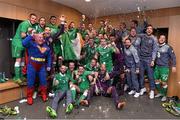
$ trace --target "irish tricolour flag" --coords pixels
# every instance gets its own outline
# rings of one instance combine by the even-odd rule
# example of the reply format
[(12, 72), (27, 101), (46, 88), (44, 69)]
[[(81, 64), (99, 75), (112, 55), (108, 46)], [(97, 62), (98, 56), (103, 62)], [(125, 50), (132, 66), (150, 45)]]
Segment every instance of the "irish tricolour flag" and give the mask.
[(82, 48), (84, 43), (82, 37), (80, 33), (79, 34), (77, 29), (72, 29), (70, 30), (69, 30), (63, 34), (62, 34), (61, 38), (62, 48), (62, 52), (64, 53), (62, 53), (64, 60), (79, 60), (80, 58), (81, 48)]

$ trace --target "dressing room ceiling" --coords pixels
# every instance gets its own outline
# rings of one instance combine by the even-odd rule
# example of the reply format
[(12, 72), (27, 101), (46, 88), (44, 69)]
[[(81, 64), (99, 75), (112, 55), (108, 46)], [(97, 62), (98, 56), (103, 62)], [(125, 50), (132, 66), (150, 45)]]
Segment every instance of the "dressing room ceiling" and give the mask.
[[(51, 0), (56, 2), (70, 7), (75, 9), (79, 11), (83, 14), (87, 15), (89, 17), (98, 17), (111, 15), (116, 14), (127, 13), (139, 11), (150, 10), (163, 8), (167, 8), (180, 6), (180, 0)], [(86, 1), (90, 1), (91, 2), (86, 2)]]

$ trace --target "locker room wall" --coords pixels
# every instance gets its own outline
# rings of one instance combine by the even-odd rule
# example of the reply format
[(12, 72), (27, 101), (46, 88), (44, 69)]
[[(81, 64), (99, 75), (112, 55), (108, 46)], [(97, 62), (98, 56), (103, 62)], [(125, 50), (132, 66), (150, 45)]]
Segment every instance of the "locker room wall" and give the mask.
[[(148, 16), (147, 19), (150, 24), (151, 22), (153, 26), (156, 27), (162, 28), (169, 27), (169, 17), (171, 16), (180, 15), (180, 7), (176, 7), (172, 8), (166, 8), (162, 9), (152, 10), (145, 11), (145, 16)], [(142, 23), (142, 15), (137, 12), (133, 12), (135, 13), (121, 14), (109, 16), (99, 17), (94, 19), (93, 18), (91, 22), (93, 23), (95, 28), (98, 28), (99, 26), (100, 20), (102, 20), (109, 19), (111, 23), (111, 25), (116, 26), (117, 26), (121, 23), (119, 22), (124, 22), (128, 25), (126, 26), (129, 27), (131, 25), (129, 24), (131, 20), (135, 19), (141, 22), (139, 23)], [(137, 17), (138, 15), (139, 17), (139, 18)]]
[(79, 20), (81, 16), (81, 13), (76, 10), (65, 6), (51, 1), (52, 0), (0, 0), (0, 17), (2, 17), (21, 20), (27, 19), (27, 17), (31, 12), (36, 13), (39, 17), (43, 16), (47, 18), (48, 20), (51, 15), (59, 16), (62, 14), (64, 14), (66, 17), (67, 15), (67, 21), (70, 22), (70, 20), (74, 21), (75, 23), (79, 23)]

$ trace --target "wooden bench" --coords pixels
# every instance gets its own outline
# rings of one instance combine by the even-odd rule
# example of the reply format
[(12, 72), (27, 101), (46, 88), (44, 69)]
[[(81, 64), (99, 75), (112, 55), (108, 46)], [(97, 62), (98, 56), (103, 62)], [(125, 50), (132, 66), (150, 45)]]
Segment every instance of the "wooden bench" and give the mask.
[(20, 86), (12, 81), (13, 80), (10, 80), (4, 83), (0, 83), (0, 104), (2, 104), (16, 100), (20, 99), (24, 97), (26, 97), (26, 86)]

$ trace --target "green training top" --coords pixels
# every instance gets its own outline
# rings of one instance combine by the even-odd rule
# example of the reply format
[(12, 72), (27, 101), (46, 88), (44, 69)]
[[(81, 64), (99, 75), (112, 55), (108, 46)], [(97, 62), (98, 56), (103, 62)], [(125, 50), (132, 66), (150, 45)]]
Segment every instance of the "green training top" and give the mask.
[(84, 71), (84, 73), (79, 76), (79, 80), (81, 81), (78, 86), (79, 86), (79, 87), (81, 91), (82, 92), (83, 92), (88, 89), (89, 89), (90, 83), (88, 79), (88, 75), (89, 75), (93, 72), (89, 71)]
[(21, 22), (18, 27), (16, 31), (16, 33), (12, 40), (12, 44), (19, 47), (20, 48), (24, 49), (24, 47), (22, 45), (22, 39), (24, 38), (21, 37), (21, 33), (27, 33), (28, 32), (28, 28), (33, 28), (33, 27), (29, 20), (24, 20), (26, 21)]
[(54, 80), (58, 80), (59, 82), (59, 83), (56, 87), (56, 91), (60, 90), (63, 91), (69, 90), (69, 83), (70, 79), (68, 75), (67, 74), (57, 73), (54, 78)]
[(51, 35), (53, 35), (59, 31), (57, 30), (59, 30), (57, 25), (54, 25), (50, 23), (45, 26), (49, 27), (51, 30)]
[(85, 65), (85, 70), (90, 71), (91, 71), (95, 72), (99, 70), (99, 67), (94, 66), (96, 67), (92, 67), (90, 63), (89, 63)]
[(100, 46), (96, 49), (96, 51), (99, 55), (99, 60), (100, 64), (105, 64), (106, 66), (106, 68), (108, 72), (112, 71), (113, 66), (112, 57), (113, 52), (115, 52), (115, 49), (112, 47), (106, 47), (108, 46), (104, 47)]

